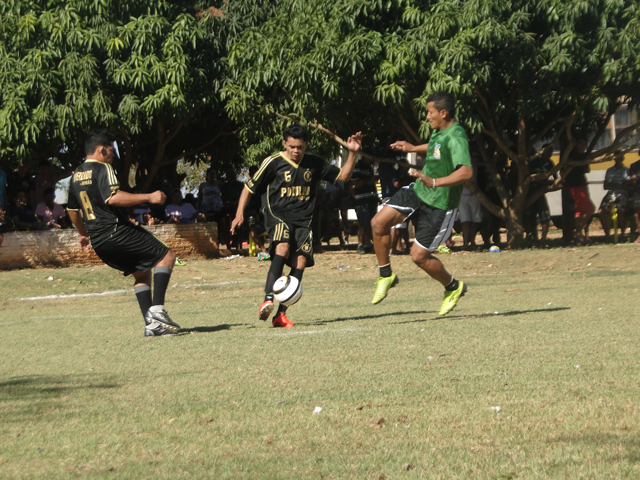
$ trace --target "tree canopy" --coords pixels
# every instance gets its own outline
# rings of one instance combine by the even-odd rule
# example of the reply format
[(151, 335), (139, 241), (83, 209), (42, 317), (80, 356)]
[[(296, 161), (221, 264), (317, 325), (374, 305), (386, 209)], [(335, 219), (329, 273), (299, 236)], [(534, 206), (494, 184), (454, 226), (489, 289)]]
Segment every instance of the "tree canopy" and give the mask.
[[(543, 140), (563, 143), (570, 152), (576, 131), (591, 135), (594, 145), (613, 112), (623, 102), (635, 107), (640, 97), (640, 14), (636, 1), (556, 0), (533, 1), (466, 0), (442, 1), (396, 0), (370, 2), (365, 0), (307, 1), (283, 0), (273, 18), (246, 33), (228, 56), (233, 80), (225, 88), (228, 112), (252, 127), (246, 136), (259, 151), (286, 117), (323, 123), (328, 129), (346, 134), (358, 128), (369, 133), (369, 148), (381, 148), (388, 139), (397, 136), (413, 141), (429, 138), (429, 127), (425, 120), (426, 98), (432, 92), (443, 90), (454, 94), (458, 101), (458, 120), (465, 126), (484, 159), (500, 194), (501, 204), (494, 204), (479, 193), (484, 204), (507, 222), (513, 246), (522, 235), (521, 218), (526, 205), (528, 185), (535, 177), (529, 174), (528, 163), (537, 156)], [(510, 192), (496, 167), (499, 159), (506, 159), (518, 168), (518, 187)], [(629, 137), (621, 135), (619, 141), (605, 151), (592, 152), (591, 159), (597, 159), (622, 146)], [(328, 148), (330, 140), (317, 138), (318, 143)], [(564, 154), (557, 169), (567, 164), (568, 157)], [(630, 136), (638, 126), (637, 122), (626, 132)]]
[(229, 119), (220, 100), (220, 90), (224, 82), (227, 48), (248, 22), (259, 21), (268, 11), (267, 2), (236, 2), (224, 11), (206, 4), (206, 8), (186, 1), (143, 0), (138, 2), (75, 0), (8, 0), (0, 5), (0, 145), (0, 159), (6, 163), (53, 156), (67, 156), (72, 164), (82, 160), (84, 136), (92, 127), (107, 126), (116, 132), (123, 144), (124, 162), (119, 171), (122, 178), (127, 178), (129, 165), (136, 163), (141, 172), (148, 171), (142, 187), (148, 188), (156, 172), (165, 166), (173, 166), (179, 159), (201, 152), (231, 159), (235, 149), (223, 148), (220, 139), (233, 133), (236, 127)]

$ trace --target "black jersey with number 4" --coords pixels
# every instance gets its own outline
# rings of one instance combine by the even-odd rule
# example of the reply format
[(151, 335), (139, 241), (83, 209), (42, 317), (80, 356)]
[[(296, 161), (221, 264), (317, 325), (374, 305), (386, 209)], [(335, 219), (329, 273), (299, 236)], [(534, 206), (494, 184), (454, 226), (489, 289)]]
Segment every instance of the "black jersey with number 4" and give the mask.
[(264, 159), (258, 170), (245, 186), (253, 194), (262, 195), (263, 208), (269, 211), (274, 216), (293, 223), (307, 224), (313, 215), (318, 181), (325, 180), (334, 183), (340, 174), (340, 168), (330, 164), (320, 157), (312, 154), (305, 154), (298, 165), (288, 159), (281, 152)]
[(130, 224), (128, 217), (122, 209), (107, 204), (108, 200), (120, 189), (119, 183), (111, 165), (94, 160), (87, 160), (76, 169), (71, 178), (67, 209), (72, 210), (81, 210), (85, 226), (94, 247), (108, 239), (110, 235), (119, 225)]

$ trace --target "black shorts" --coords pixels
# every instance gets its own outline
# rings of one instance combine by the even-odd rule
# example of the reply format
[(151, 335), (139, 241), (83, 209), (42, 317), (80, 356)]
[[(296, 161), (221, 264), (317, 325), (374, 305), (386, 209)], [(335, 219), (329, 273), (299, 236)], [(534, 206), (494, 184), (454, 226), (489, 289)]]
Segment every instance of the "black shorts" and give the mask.
[(551, 220), (550, 212), (546, 196), (543, 196), (537, 199), (525, 212), (525, 216), (533, 220), (534, 220), (537, 214), (540, 222), (547, 222)]
[(166, 255), (171, 249), (154, 235), (142, 227), (131, 225), (119, 225), (104, 241), (102, 237), (97, 240), (98, 245), (94, 246), (94, 250), (100, 259), (109, 266), (123, 272), (125, 276), (137, 271), (144, 272), (152, 270)]
[[(275, 248), (278, 243), (288, 243), (290, 246), (290, 253), (296, 252), (307, 257), (307, 267), (311, 267), (314, 265), (313, 250), (313, 243), (311, 223), (311, 218), (305, 221), (293, 223), (290, 219), (277, 217), (273, 215), (265, 208), (264, 215), (264, 224), (269, 234), (270, 241), (269, 252), (272, 258), (275, 254)], [(290, 254), (286, 264), (290, 266), (293, 255)]]
[(378, 202), (374, 201), (360, 205), (356, 205), (355, 210), (357, 216), (358, 222), (360, 228), (371, 228), (371, 221), (377, 212)]
[(415, 193), (412, 184), (402, 188), (391, 197), (385, 205), (386, 206), (393, 208), (412, 220), (416, 229), (415, 237), (415, 241), (420, 247), (429, 251), (435, 251), (445, 241), (449, 238), (457, 213), (457, 209), (447, 210), (443, 210), (432, 207), (423, 202)]

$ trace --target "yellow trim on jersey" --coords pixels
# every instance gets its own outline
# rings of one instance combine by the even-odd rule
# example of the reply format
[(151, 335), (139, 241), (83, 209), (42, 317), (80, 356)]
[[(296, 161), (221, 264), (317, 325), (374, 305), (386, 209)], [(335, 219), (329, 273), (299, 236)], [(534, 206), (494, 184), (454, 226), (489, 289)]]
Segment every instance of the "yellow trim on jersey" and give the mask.
[(245, 188), (253, 195), (254, 194), (256, 193), (250, 189), (245, 182), (244, 187)]
[(266, 168), (271, 162), (273, 160), (278, 157), (279, 154), (275, 154), (271, 156), (266, 158), (261, 164), (259, 168), (256, 172), (253, 177), (254, 180), (259, 178), (262, 174)]
[[(284, 154), (284, 152), (280, 152), (279, 154), (281, 157), (295, 168), (297, 169), (299, 167), (299, 163), (297, 164), (291, 160), (287, 158)], [(301, 162), (304, 158), (304, 154), (303, 156), (300, 161)]]
[(270, 185), (268, 185), (267, 188), (266, 194), (267, 206), (272, 217), (278, 219), (280, 222), (285, 223), (287, 223), (279, 217), (275, 216), (275, 215), (272, 210), (271, 207), (269, 199), (270, 198), (270, 194), (269, 189), (270, 191)]

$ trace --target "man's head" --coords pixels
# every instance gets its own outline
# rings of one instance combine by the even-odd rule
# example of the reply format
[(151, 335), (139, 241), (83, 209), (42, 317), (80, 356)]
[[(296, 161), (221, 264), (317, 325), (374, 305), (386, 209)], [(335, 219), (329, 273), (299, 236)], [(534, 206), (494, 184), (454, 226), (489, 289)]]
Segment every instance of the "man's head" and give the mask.
[(173, 204), (181, 206), (183, 201), (182, 193), (180, 189), (181, 188), (174, 188), (172, 192), (172, 200)]
[(303, 126), (299, 124), (292, 124), (283, 131), (283, 144), (286, 155), (289, 159), (297, 163), (302, 159), (307, 148), (310, 136), (308, 130)]
[(93, 130), (89, 133), (85, 142), (85, 153), (87, 157), (93, 159), (106, 163), (112, 163), (113, 159), (118, 157), (117, 147), (115, 142), (116, 138), (115, 135), (106, 129)]
[(580, 153), (585, 153), (587, 149), (588, 145), (588, 140), (587, 138), (583, 136), (579, 136), (576, 140), (576, 148), (579, 154)]
[(437, 129), (445, 128), (455, 119), (455, 100), (453, 96), (446, 92), (435, 92), (427, 97), (427, 118), (432, 128)]
[(206, 178), (207, 182), (213, 182), (217, 179), (217, 175), (215, 169), (211, 167), (212, 168), (208, 168), (206, 172)]
[(617, 166), (622, 166), (624, 161), (624, 153), (620, 151), (616, 151), (614, 154), (614, 160)]
[(23, 190), (18, 190), (15, 194), (15, 205), (18, 207), (25, 207), (27, 203), (27, 193)]
[(41, 160), (38, 165), (38, 171), (40, 175), (47, 175), (49, 174), (51, 169), (51, 165), (50, 161), (46, 160)]
[(44, 200), (47, 204), (51, 204), (54, 202), (55, 196), (55, 192), (53, 188), (49, 187), (44, 190), (43, 195)]

